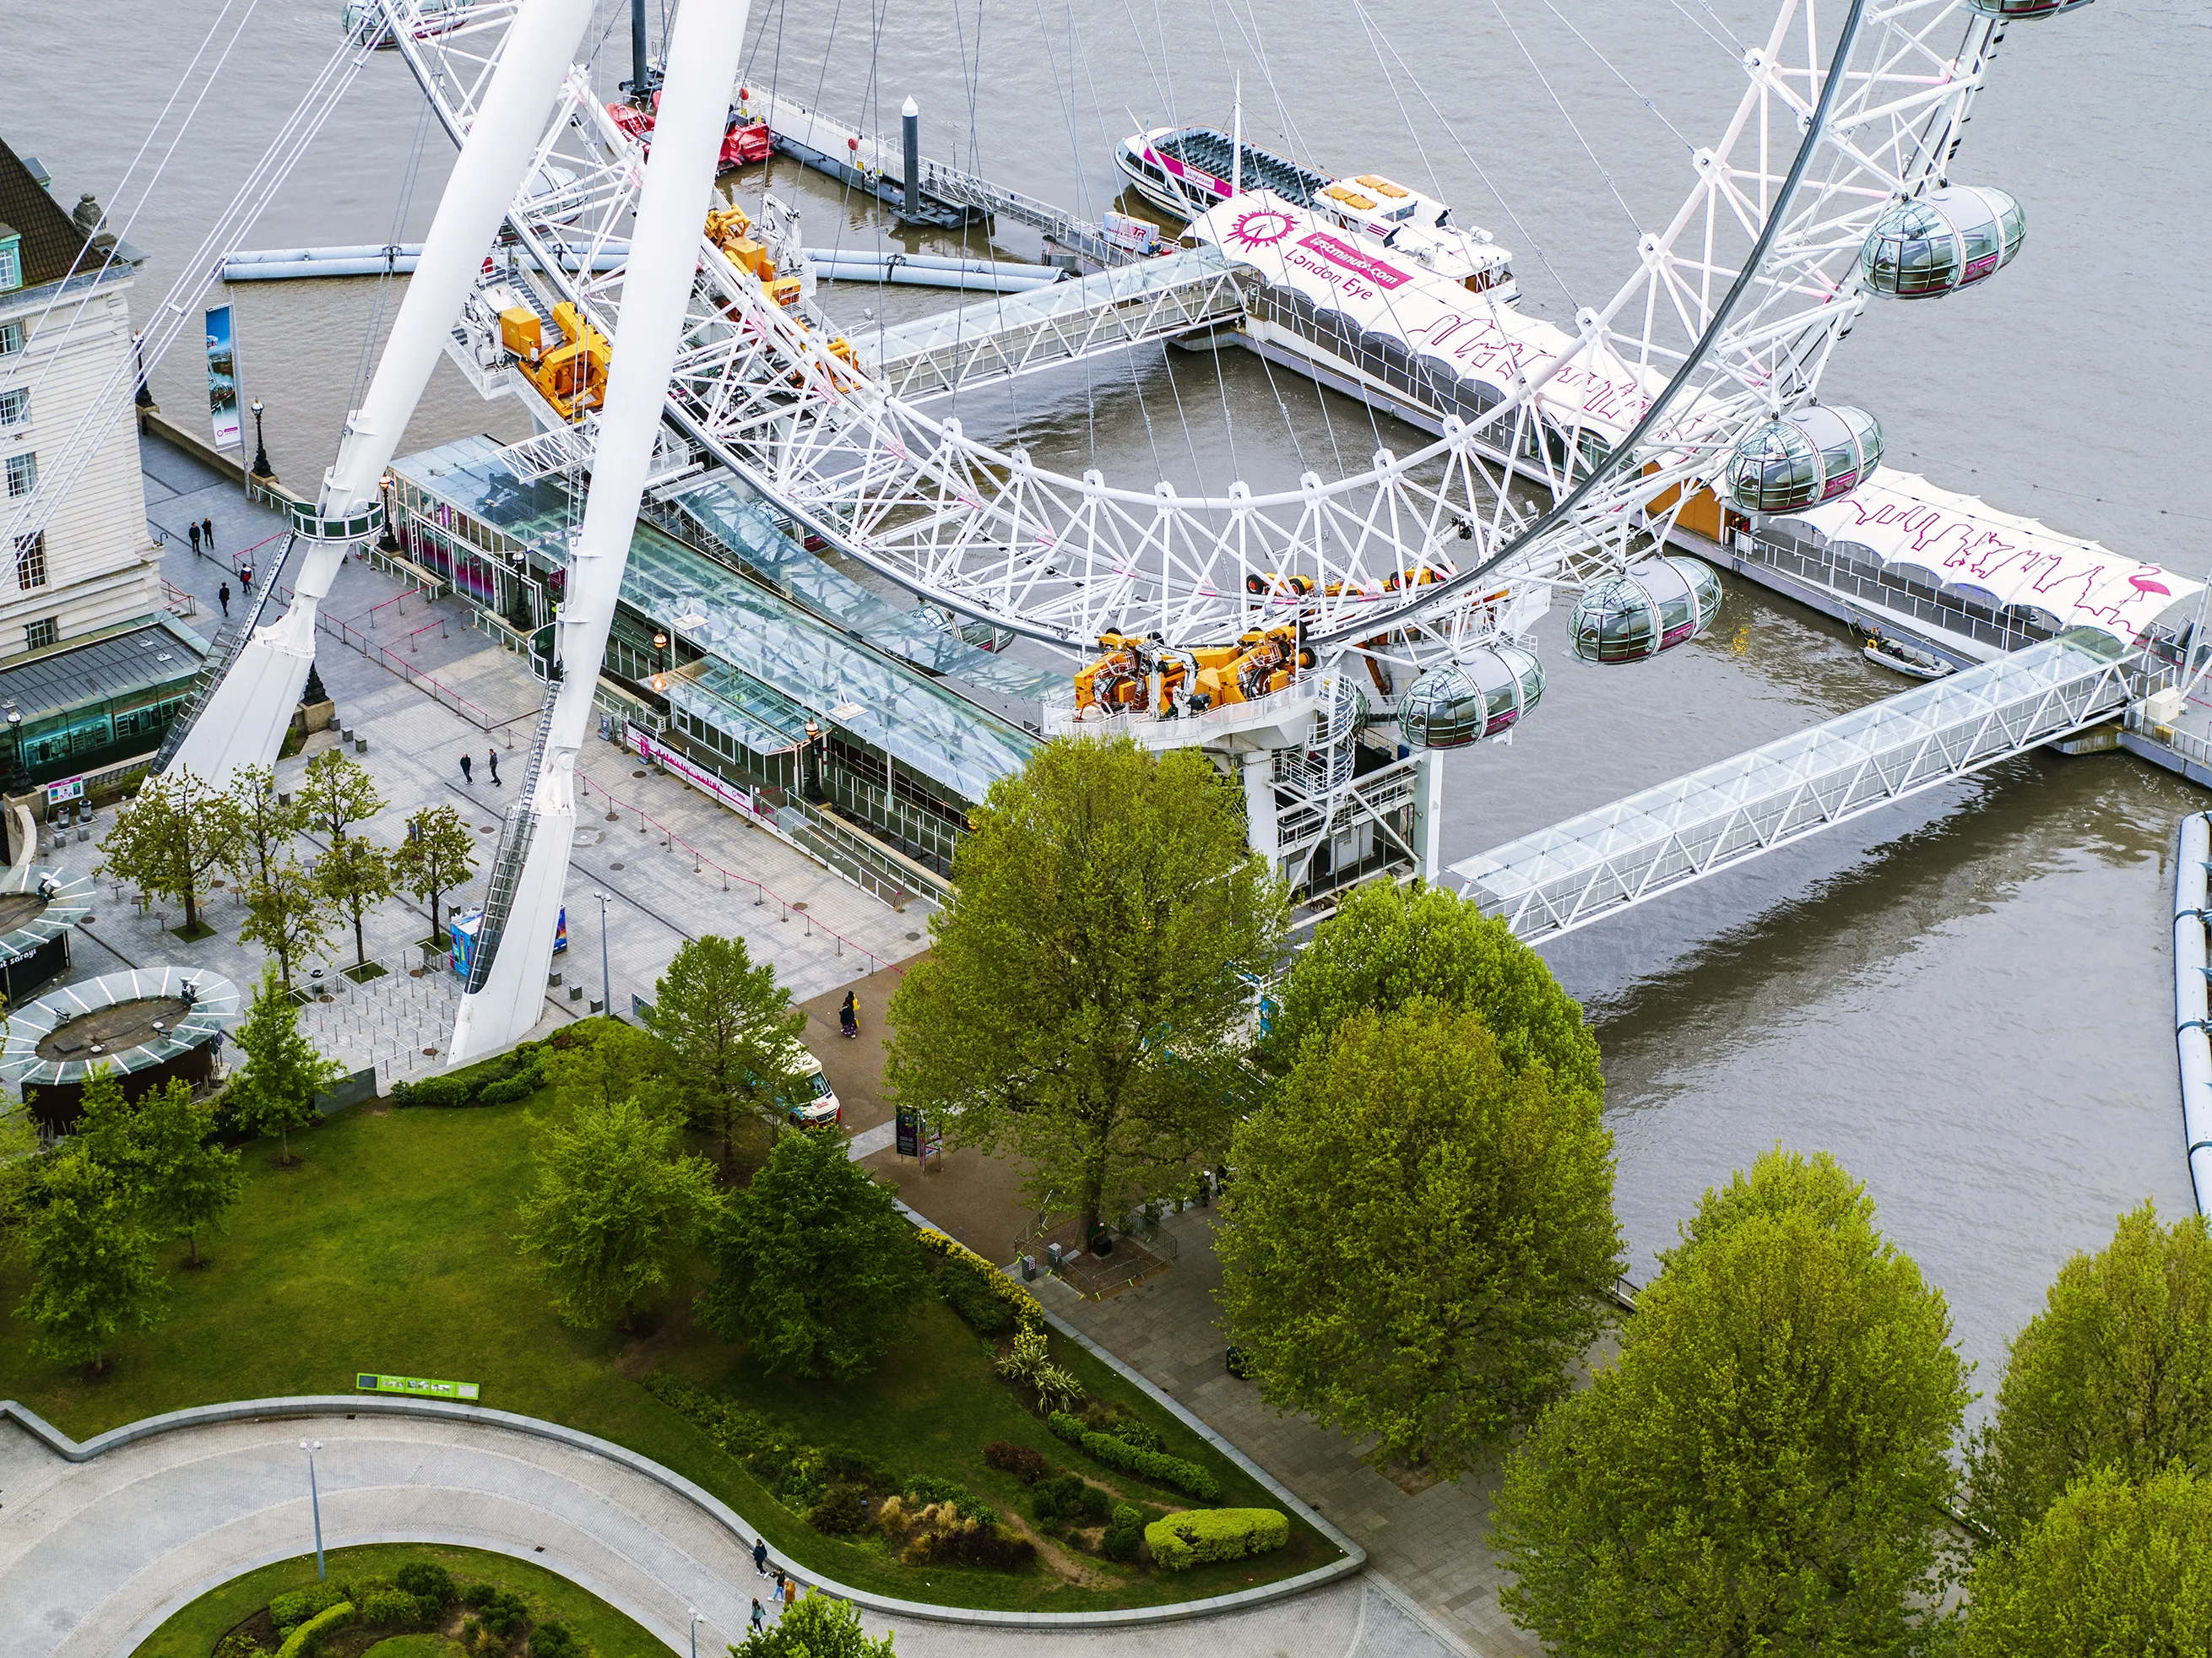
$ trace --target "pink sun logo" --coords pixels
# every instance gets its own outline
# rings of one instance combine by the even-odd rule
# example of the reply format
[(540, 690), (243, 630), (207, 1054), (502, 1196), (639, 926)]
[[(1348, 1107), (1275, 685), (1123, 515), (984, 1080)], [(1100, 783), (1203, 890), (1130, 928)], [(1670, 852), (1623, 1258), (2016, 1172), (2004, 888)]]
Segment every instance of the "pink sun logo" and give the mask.
[(1256, 210), (1238, 215), (1231, 233), (1231, 239), (1247, 248), (1270, 246), (1286, 238), (1294, 228), (1291, 219), (1285, 213), (1273, 210)]

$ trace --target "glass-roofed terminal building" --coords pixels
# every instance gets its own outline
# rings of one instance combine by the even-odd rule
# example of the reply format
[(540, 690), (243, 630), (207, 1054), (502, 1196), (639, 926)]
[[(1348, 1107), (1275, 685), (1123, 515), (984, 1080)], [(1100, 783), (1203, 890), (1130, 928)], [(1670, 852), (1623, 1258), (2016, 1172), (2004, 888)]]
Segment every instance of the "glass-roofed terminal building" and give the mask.
[[(1004, 643), (927, 610), (901, 609), (798, 544), (773, 513), (725, 476), (711, 473), (675, 490), (654, 490), (636, 529), (601, 675), (602, 730), (619, 738), (623, 721), (715, 775), (812, 845), (826, 832), (847, 862), (856, 853), (878, 873), (916, 863), (942, 877), (969, 811), (997, 778), (1019, 770), (1038, 739), (951, 682), (1023, 701), (1065, 677), (1005, 659), (990, 647)], [(582, 492), (562, 474), (536, 477), (491, 439), (474, 437), (407, 457), (393, 465), (392, 514), (401, 558), (476, 604), (482, 629), (526, 655), (531, 635), (550, 625), (561, 597), (568, 548), (582, 516)]]

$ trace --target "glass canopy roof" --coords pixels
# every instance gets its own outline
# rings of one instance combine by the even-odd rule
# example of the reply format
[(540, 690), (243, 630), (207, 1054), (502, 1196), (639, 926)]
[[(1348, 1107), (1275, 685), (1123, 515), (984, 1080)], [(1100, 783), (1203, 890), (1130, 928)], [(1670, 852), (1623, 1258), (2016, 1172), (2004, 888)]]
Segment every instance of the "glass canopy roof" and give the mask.
[(1562, 932), (1916, 790), (2047, 741), (2126, 703), (2125, 683), (2112, 671), (2122, 649), (2107, 634), (2079, 628), (2044, 643), (1927, 683), (1531, 834), (1450, 866), (1486, 912), (1503, 915), (1524, 940)]

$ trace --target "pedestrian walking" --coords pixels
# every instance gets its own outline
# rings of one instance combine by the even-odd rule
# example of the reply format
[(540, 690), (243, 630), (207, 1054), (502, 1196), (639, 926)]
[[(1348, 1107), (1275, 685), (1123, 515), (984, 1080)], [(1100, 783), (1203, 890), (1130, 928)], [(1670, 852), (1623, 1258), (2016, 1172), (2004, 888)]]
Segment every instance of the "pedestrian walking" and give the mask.
[(232, 591), (227, 581), (219, 586), (218, 597), (223, 616), (227, 618), (229, 612), (229, 606), (232, 596)]
[(767, 1564), (767, 1547), (764, 1540), (757, 1539), (752, 1553), (752, 1558), (757, 1576), (764, 1578), (768, 1576)]
[(241, 589), (246, 594), (250, 595), (252, 581), (253, 577), (253, 568), (250, 562), (241, 563), (239, 570)]
[(192, 551), (196, 559), (201, 555), (201, 531), (199, 525), (196, 522), (188, 524), (188, 537)]
[(215, 529), (210, 517), (202, 519), (202, 536), (203, 544), (209, 556), (213, 556), (215, 544)]
[(487, 752), (488, 767), (491, 780), (495, 786), (501, 786), (501, 780), (499, 776), (496, 750), (488, 746)]
[(465, 750), (459, 757), (459, 766), (463, 774), (465, 785), (472, 785), (471, 759)]
[(840, 1009), (841, 1035), (849, 1038), (856, 1038), (859, 1034), (857, 1024), (857, 1004), (855, 993), (849, 989)]
[(785, 1603), (787, 1597), (787, 1580), (783, 1570), (779, 1566), (773, 1570), (773, 1585), (771, 1599), (780, 1607)]
[(750, 1620), (750, 1630), (757, 1635), (763, 1631), (766, 1619), (765, 1608), (757, 1595), (751, 1599)]

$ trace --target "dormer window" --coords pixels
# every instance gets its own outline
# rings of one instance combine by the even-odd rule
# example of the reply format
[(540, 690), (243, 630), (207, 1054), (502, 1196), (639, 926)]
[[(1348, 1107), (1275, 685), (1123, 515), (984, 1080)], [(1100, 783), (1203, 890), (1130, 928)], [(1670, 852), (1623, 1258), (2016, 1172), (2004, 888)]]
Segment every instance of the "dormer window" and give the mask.
[(9, 227), (0, 224), (0, 293), (9, 292), (22, 287), (22, 270), (20, 234)]

